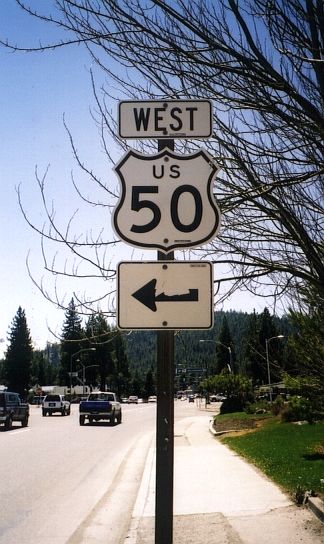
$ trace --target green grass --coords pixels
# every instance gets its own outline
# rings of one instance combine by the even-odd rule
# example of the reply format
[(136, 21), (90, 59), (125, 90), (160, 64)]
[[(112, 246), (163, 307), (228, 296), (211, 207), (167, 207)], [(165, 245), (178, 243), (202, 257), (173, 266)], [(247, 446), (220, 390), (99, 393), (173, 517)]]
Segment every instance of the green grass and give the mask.
[[(324, 479), (324, 422), (311, 425), (298, 425), (280, 422), (277, 418), (268, 419), (261, 428), (247, 434), (235, 437), (224, 437), (223, 440), (227, 445), (261, 469), (264, 473), (290, 493), (295, 493), (298, 488), (315, 491), (324, 497), (324, 484), (319, 480)], [(227, 416), (232, 417), (233, 413)]]
[(220, 415), (217, 415), (216, 418), (220, 420), (218, 421), (237, 420), (247, 421), (250, 420), (256, 420), (260, 419), (261, 420), (267, 418), (265, 417), (270, 417), (270, 414), (249, 414), (245, 412), (234, 412), (232, 413), (228, 413)]

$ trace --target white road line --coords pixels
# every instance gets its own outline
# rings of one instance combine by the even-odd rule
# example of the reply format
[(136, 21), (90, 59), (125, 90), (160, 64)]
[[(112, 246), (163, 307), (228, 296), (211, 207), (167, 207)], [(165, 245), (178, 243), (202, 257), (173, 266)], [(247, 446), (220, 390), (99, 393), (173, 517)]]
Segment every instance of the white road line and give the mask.
[(31, 431), (30, 427), (25, 429), (16, 429), (18, 430), (13, 429), (9, 434), (9, 436), (13, 436), (19, 434)]

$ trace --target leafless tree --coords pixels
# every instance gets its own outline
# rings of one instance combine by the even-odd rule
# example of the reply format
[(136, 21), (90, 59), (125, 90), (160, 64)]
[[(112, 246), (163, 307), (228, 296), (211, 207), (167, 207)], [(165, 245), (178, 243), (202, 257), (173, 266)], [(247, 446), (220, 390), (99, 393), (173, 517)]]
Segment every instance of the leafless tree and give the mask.
[[(104, 142), (116, 137), (115, 121), (110, 112), (112, 102), (120, 97), (136, 99), (153, 98), (212, 99), (214, 106), (213, 137), (203, 144), (222, 166), (221, 176), (215, 181), (214, 191), (223, 214), (222, 228), (217, 240), (194, 252), (215, 262), (216, 281), (227, 286), (226, 295), (241, 287), (259, 294), (283, 295), (297, 290), (305, 284), (312, 285), (323, 297), (324, 283), (323, 207), (324, 63), (324, 0), (157, 0), (54, 0), (51, 14), (35, 11), (31, 2), (15, 1), (29, 14), (57, 27), (60, 37), (57, 42), (38, 45), (17, 45), (4, 40), (3, 44), (16, 50), (33, 51), (82, 44), (105, 75), (107, 83), (98, 91), (94, 85)], [(194, 150), (202, 144), (196, 141), (178, 143), (182, 150)], [(68, 237), (60, 233), (59, 237), (63, 242)], [(72, 242), (72, 250), (77, 251), (78, 245)], [(85, 167), (75, 153), (81, 169)], [(50, 235), (56, 230), (52, 222)], [(95, 244), (107, 243), (99, 238)]]

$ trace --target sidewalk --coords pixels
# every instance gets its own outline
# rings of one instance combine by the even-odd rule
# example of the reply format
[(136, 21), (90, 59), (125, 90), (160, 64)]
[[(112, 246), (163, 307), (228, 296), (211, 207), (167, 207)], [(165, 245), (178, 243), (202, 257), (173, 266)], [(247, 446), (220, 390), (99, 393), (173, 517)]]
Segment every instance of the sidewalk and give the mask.
[[(211, 415), (207, 415), (187, 418), (175, 424), (174, 499), (174, 544), (278, 544), (278, 542), (312, 544), (319, 544), (324, 542), (324, 526), (309, 510), (298, 508), (281, 490), (258, 471), (225, 446), (212, 435), (209, 430)], [(124, 544), (154, 544), (155, 486), (155, 454), (153, 446), (148, 456), (138, 497), (134, 508), (131, 527)]]

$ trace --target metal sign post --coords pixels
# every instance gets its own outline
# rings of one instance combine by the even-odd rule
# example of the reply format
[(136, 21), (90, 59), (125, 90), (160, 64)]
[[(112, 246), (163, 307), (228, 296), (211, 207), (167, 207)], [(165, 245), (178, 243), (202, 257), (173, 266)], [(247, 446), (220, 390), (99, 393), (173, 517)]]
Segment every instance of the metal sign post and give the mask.
[[(157, 331), (157, 416), (156, 439), (156, 478), (155, 501), (155, 544), (172, 544), (173, 540), (173, 492), (174, 470), (174, 331)], [(173, 152), (174, 148), (174, 140), (158, 140), (158, 152), (168, 146)], [(174, 260), (174, 252), (166, 254), (158, 252), (157, 256), (159, 261), (168, 260)]]
[(157, 338), (157, 422), (156, 445), (156, 478), (155, 513), (155, 544), (172, 544), (173, 538), (173, 475), (174, 453), (174, 405), (173, 401), (174, 389), (174, 335), (173, 331), (157, 331)]
[[(174, 138), (209, 138), (212, 134), (212, 102), (208, 100), (149, 100), (145, 101), (120, 101), (118, 125), (120, 138), (156, 138), (158, 142), (158, 154), (153, 156), (140, 154), (131, 149), (115, 167), (121, 183), (121, 195), (113, 216), (113, 225), (117, 235), (128, 244), (147, 249), (154, 248), (158, 250), (157, 259), (164, 262), (163, 270), (171, 269), (171, 264), (164, 261), (174, 261), (174, 249), (195, 247), (214, 238), (219, 228), (220, 216), (212, 191), (212, 182), (219, 168), (206, 151), (202, 150), (188, 156), (174, 154)], [(190, 275), (186, 293), (182, 291), (183, 284), (178, 285), (175, 293), (162, 292), (156, 293), (160, 275), (154, 274), (141, 283), (127, 282), (128, 292), (118, 299), (118, 323), (120, 328), (138, 329), (138, 320), (130, 326), (129, 309), (125, 303), (125, 296), (133, 308), (135, 302), (143, 318), (140, 328), (147, 328), (149, 320), (151, 328), (157, 328), (157, 402), (155, 524), (155, 544), (172, 544), (173, 538), (174, 405), (174, 334), (176, 319), (160, 308), (174, 303), (178, 309), (181, 304), (193, 304), (201, 313), (201, 303), (209, 306), (210, 298)], [(207, 311), (207, 320), (194, 323), (199, 328), (209, 328), (213, 325)], [(151, 318), (156, 312), (159, 318), (153, 322)], [(125, 265), (118, 270), (125, 276)]]

